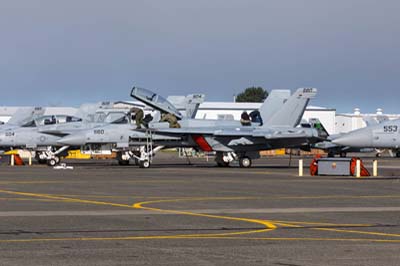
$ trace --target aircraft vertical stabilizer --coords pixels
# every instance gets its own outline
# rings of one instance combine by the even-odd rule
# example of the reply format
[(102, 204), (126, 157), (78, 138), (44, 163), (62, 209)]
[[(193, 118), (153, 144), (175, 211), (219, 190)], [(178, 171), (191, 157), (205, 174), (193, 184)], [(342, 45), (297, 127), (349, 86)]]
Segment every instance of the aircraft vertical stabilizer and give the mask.
[(167, 102), (168, 101), (175, 106), (178, 110), (183, 111), (185, 117), (188, 118), (192, 118), (194, 119), (197, 113), (200, 104), (204, 102), (205, 96), (204, 94), (189, 94), (191, 95), (183, 96), (170, 96), (167, 98)]
[(268, 120), (272, 118), (272, 117), (284, 104), (290, 96), (291, 93), (290, 90), (272, 90), (265, 101), (264, 102), (259, 109), (260, 115), (265, 124)]
[(45, 111), (45, 108), (39, 107), (19, 107), (16, 112), (10, 119), (7, 123), (9, 125), (19, 126), (24, 124), (43, 115)]
[(275, 126), (282, 126), (295, 127), (299, 124), (310, 99), (315, 97), (316, 93), (317, 93), (317, 89), (313, 88), (299, 88), (281, 107), (275, 114), (264, 122), (264, 127)]

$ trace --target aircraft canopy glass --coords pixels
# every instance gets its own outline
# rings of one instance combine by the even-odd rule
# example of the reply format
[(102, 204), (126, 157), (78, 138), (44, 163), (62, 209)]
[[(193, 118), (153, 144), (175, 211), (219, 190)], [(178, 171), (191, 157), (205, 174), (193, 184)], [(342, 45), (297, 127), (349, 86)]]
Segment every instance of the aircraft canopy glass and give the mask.
[(129, 123), (129, 119), (125, 112), (111, 112), (107, 114), (103, 113), (99, 113), (99, 118), (102, 119), (104, 120), (98, 122), (113, 124), (125, 124)]
[(80, 122), (83, 120), (80, 118), (71, 116), (61, 115), (51, 115), (47, 116), (44, 116), (40, 117), (35, 120), (36, 125), (40, 126), (47, 125), (61, 124), (75, 122)]
[(178, 110), (167, 100), (161, 96), (149, 90), (142, 88), (135, 87), (132, 89), (131, 96), (153, 107), (154, 108), (164, 112), (171, 113), (178, 117), (178, 118), (182, 118), (182, 116)]

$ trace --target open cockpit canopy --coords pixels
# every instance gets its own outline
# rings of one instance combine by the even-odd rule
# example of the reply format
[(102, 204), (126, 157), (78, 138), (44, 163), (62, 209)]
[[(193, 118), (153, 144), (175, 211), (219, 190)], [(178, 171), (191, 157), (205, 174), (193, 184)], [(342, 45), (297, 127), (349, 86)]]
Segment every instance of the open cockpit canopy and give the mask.
[(167, 113), (171, 114), (175, 116), (179, 119), (182, 119), (182, 114), (167, 100), (161, 96), (149, 90), (143, 88), (133, 87), (132, 91), (131, 92), (131, 97), (132, 97), (161, 112), (162, 113)]

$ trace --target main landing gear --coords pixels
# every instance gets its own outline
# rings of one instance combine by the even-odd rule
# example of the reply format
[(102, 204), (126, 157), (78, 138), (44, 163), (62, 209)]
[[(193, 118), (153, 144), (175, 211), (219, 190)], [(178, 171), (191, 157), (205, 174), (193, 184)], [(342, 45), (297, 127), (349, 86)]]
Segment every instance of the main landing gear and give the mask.
[(243, 154), (239, 155), (233, 152), (225, 152), (227, 153), (222, 152), (218, 152), (217, 151), (215, 160), (216, 162), (218, 167), (228, 167), (232, 161), (238, 161), (241, 168), (250, 168), (252, 165), (252, 158), (251, 158), (245, 154)]
[(53, 167), (60, 163), (60, 158), (57, 156), (56, 156), (52, 157), (53, 158), (47, 160), (47, 165)]
[(145, 146), (141, 146), (139, 150), (133, 151), (122, 151), (117, 153), (117, 158), (119, 165), (124, 166), (129, 165), (131, 159), (134, 160), (135, 165), (137, 165), (141, 168), (150, 168), (152, 160), (155, 154), (159, 151), (165, 147), (163, 146), (158, 146), (155, 148), (150, 148)]
[(239, 164), (241, 168), (250, 168), (252, 164), (252, 160), (248, 157), (243, 157), (239, 159)]
[(35, 157), (39, 164), (43, 164), (47, 163), (47, 165), (53, 167), (60, 163), (61, 159), (61, 155), (62, 156), (66, 155), (69, 146), (63, 146), (62, 148), (56, 149), (52, 147), (48, 147), (47, 150), (37, 151)]

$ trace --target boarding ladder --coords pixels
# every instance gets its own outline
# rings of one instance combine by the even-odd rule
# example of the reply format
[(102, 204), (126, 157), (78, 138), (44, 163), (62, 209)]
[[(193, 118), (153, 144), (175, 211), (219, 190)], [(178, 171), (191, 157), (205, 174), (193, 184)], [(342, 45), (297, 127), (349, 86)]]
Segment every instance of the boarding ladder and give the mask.
[(146, 142), (145, 148), (146, 154), (148, 155), (148, 159), (151, 163), (153, 159), (153, 133), (151, 129), (147, 128), (145, 132)]

